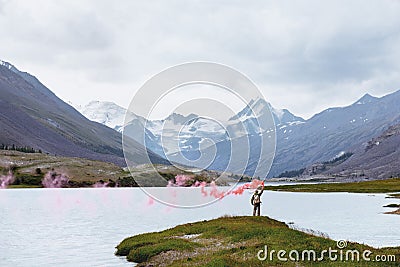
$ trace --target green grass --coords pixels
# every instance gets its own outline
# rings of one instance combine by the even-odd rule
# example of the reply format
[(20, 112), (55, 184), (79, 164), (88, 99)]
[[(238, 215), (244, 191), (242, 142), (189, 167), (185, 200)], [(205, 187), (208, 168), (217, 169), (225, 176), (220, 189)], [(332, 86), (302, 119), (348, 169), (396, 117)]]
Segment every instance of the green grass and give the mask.
[[(382, 264), (375, 262), (335, 262), (326, 257), (320, 262), (301, 261), (297, 262), (290, 261), (286, 262), (277, 260), (276, 254), (272, 260), (260, 261), (256, 256), (258, 251), (267, 245), (269, 252), (273, 249), (277, 251), (282, 250), (289, 251), (294, 249), (299, 251), (315, 249), (318, 258), (323, 249), (337, 249), (335, 241), (327, 238), (312, 235), (291, 229), (284, 223), (265, 217), (226, 217), (213, 220), (185, 224), (160, 232), (142, 234), (127, 238), (118, 245), (116, 255), (127, 256), (127, 260), (139, 263), (139, 266), (156, 266), (161, 263), (167, 266), (400, 266), (400, 247), (376, 249), (368, 246), (351, 242), (347, 243), (344, 253), (349, 249), (356, 249), (361, 252), (367, 249), (374, 253), (371, 255), (383, 254), (396, 256), (397, 262), (386, 262)], [(183, 235), (199, 234), (199, 236), (187, 239), (182, 239)]]
[(117, 250), (116, 255), (123, 256), (127, 256), (128, 261), (139, 262), (145, 262), (150, 258), (162, 252), (169, 251), (172, 247), (175, 250), (191, 250), (202, 245), (194, 243), (183, 239), (177, 239), (167, 238), (167, 236), (159, 233), (152, 233), (150, 234), (143, 234), (133, 237), (125, 239), (121, 244), (117, 246)]
[(44, 186), (40, 185), (30, 185), (24, 184), (21, 184), (17, 185), (9, 185), (7, 188), (13, 189), (12, 188), (16, 189), (23, 188), (41, 188)]
[(389, 197), (387, 198), (400, 198), (400, 194), (399, 193), (397, 194), (389, 194)]
[(391, 178), (393, 179), (379, 180), (358, 182), (344, 183), (332, 183), (310, 184), (289, 185), (275, 186), (267, 186), (266, 188), (267, 190), (278, 191), (303, 192), (342, 192), (365, 193), (383, 193), (400, 192), (400, 178)]

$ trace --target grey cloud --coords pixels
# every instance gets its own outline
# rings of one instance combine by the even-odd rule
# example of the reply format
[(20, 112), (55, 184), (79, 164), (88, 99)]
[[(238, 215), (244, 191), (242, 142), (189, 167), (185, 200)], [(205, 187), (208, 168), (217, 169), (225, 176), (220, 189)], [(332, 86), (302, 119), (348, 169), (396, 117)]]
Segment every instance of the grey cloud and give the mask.
[(63, 4), (57, 5), (49, 1), (48, 6), (42, 6), (38, 3), (32, 2), (26, 5), (20, 5), (15, 2), (9, 2), (5, 9), (5, 13), (0, 16), (2, 27), (0, 31), (2, 36), (6, 36), (9, 41), (19, 45), (14, 48), (22, 50), (26, 49), (45, 58), (45, 54), (50, 54), (53, 60), (69, 53), (79, 53), (86, 50), (92, 51), (105, 49), (111, 45), (113, 40), (112, 33), (104, 22), (98, 18), (94, 12), (79, 9), (73, 10), (68, 10)]
[[(119, 100), (115, 93), (104, 90), (101, 98), (111, 97), (115, 101), (126, 105), (126, 98), (131, 92), (126, 89), (138, 84), (166, 67), (188, 61), (199, 60), (215, 61), (229, 65), (243, 72), (259, 84), (266, 94), (270, 94), (274, 106), (292, 109), (301, 115), (309, 116), (327, 106), (348, 104), (367, 91), (379, 95), (395, 89), (400, 83), (400, 30), (400, 2), (387, 0), (351, 1), (254, 1), (250, 2), (236, 1), (174, 1), (120, 1), (113, 3), (106, 1), (56, 1), (44, 1), (41, 7), (34, 2), (7, 2), (0, 10), (1, 38), (0, 49), (5, 55), (0, 57), (32, 66), (38, 65), (42, 71), (39, 78), (46, 79), (46, 68), (51, 69), (51, 74), (60, 73), (60, 86), (55, 90), (70, 91), (73, 98), (74, 78), (78, 75), (82, 78), (88, 94), (80, 96), (86, 102), (90, 101), (98, 87), (112, 86), (113, 90), (118, 87), (122, 93)], [(329, 98), (331, 102), (317, 98)]]

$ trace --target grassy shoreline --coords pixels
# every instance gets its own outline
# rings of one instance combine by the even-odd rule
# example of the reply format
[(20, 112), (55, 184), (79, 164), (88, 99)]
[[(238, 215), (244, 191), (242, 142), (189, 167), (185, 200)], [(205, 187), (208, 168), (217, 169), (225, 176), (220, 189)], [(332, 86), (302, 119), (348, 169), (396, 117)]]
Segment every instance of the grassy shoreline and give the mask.
[(288, 185), (272, 186), (266, 186), (264, 189), (274, 191), (299, 192), (338, 192), (361, 193), (395, 193), (400, 192), (400, 178), (392, 178), (384, 180), (364, 181), (360, 182), (338, 183), (331, 183), (309, 184)]
[[(131, 169), (131, 171), (111, 163), (80, 158), (49, 155), (40, 153), (27, 153), (16, 151), (0, 150), (0, 175), (7, 175), (11, 173), (13, 177), (12, 182), (7, 188), (42, 188), (42, 181), (45, 175), (52, 172), (68, 177), (69, 183), (62, 187), (73, 188), (78, 188), (93, 187), (94, 185), (107, 184), (107, 187), (138, 187), (139, 180), (142, 186), (166, 186), (169, 180), (173, 180), (177, 174), (183, 174), (193, 177), (194, 180), (210, 182), (220, 175), (215, 171), (210, 171), (192, 172), (188, 171), (184, 172), (180, 169), (174, 166), (155, 164), (148, 164), (137, 166)], [(219, 185), (225, 185), (233, 179), (239, 179), (235, 175), (231, 174), (217, 181)], [(155, 169), (165, 180), (154, 177)]]
[[(137, 262), (139, 266), (276, 266), (400, 266), (400, 247), (375, 249), (369, 246), (352, 242), (348, 242), (344, 251), (356, 249), (361, 252), (369, 249), (375, 255), (395, 255), (397, 262), (387, 262), (383, 263), (362, 261), (357, 262), (331, 261), (326, 254), (321, 261), (282, 261), (278, 260), (276, 253), (280, 250), (290, 251), (296, 250), (301, 252), (305, 250), (315, 250), (319, 258), (322, 250), (338, 249), (336, 241), (323, 237), (313, 235), (289, 228), (286, 224), (266, 217), (242, 217), (225, 217), (212, 220), (186, 224), (177, 226), (171, 229), (159, 232), (142, 234), (127, 238), (118, 245), (116, 255), (127, 256), (128, 261)], [(267, 244), (268, 251), (275, 250), (275, 257), (260, 261), (257, 257), (258, 251), (264, 249)]]

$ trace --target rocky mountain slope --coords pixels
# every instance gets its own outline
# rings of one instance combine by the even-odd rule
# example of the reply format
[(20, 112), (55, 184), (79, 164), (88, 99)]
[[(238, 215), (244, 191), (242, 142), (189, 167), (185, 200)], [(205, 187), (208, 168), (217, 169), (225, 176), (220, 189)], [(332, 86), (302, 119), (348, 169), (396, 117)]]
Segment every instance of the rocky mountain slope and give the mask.
[(360, 177), (379, 178), (400, 177), (400, 124), (391, 126), (381, 134), (362, 144), (356, 149), (354, 149), (354, 154), (347, 160), (335, 167), (325, 172), (326, 174), (331, 173), (349, 177), (350, 176)]
[(286, 170), (292, 170), (302, 168), (316, 162), (329, 161), (342, 152), (352, 152), (363, 143), (368, 141), (374, 137), (379, 135), (390, 126), (400, 122), (400, 91), (398, 91), (380, 98), (373, 97), (367, 94), (350, 106), (338, 108), (330, 108), (314, 116), (303, 124), (293, 125), (283, 127), (277, 126), (277, 132), (278, 136), (276, 157), (270, 175), (276, 175)]

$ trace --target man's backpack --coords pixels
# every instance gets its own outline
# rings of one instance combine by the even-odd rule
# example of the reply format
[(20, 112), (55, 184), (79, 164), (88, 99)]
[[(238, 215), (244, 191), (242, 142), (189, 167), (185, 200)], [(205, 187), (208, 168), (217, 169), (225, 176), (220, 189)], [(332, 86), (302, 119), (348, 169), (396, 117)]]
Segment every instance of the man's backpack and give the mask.
[(258, 204), (261, 203), (261, 199), (259, 194), (255, 193), (257, 194), (254, 194), (253, 204), (254, 202), (254, 204)]
[(251, 204), (253, 205), (261, 203), (260, 193), (259, 195), (256, 191), (252, 196), (251, 200)]

